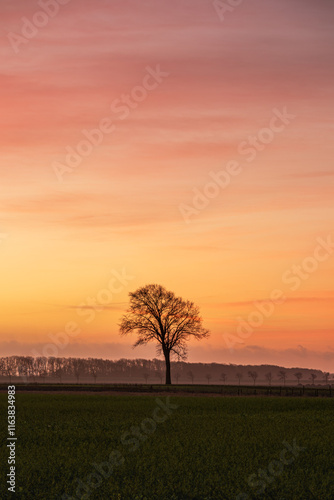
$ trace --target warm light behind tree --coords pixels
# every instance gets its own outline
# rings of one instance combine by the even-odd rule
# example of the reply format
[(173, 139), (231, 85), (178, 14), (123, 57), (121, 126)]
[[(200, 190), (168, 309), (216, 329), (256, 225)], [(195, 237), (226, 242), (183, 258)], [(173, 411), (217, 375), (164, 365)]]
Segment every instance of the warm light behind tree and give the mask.
[(130, 306), (128, 311), (122, 318), (120, 325), (120, 334), (125, 335), (134, 332), (139, 336), (133, 346), (144, 345), (151, 341), (156, 341), (159, 353), (163, 353), (166, 364), (166, 384), (171, 384), (170, 357), (172, 352), (182, 359), (186, 359), (187, 353), (187, 343), (192, 337), (198, 340), (209, 337), (209, 331), (202, 326), (202, 319), (199, 314), (199, 308), (192, 302), (186, 301), (179, 297), (176, 297), (174, 293), (157, 284), (151, 284), (140, 288), (134, 292), (130, 292)]

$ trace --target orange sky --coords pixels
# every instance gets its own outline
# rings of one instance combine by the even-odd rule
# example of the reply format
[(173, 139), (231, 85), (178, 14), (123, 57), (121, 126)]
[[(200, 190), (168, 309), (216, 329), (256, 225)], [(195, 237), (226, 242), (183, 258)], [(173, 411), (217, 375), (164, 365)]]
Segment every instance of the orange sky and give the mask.
[[(334, 273), (333, 146), (334, 3), (330, 0), (256, 0), (239, 4), (220, 19), (212, 1), (200, 0), (95, 1), (74, 0), (42, 9), (41, 4), (17, 0), (0, 4), (3, 34), (0, 40), (1, 216), (0, 220), (1, 306), (0, 341), (2, 355), (39, 353), (63, 356), (155, 357), (154, 346), (132, 350), (133, 338), (119, 338), (117, 324), (127, 305), (128, 293), (147, 283), (158, 283), (199, 304), (205, 324), (212, 332), (210, 340), (190, 345), (189, 361), (244, 363), (274, 363), (283, 365), (320, 368), (333, 371), (334, 351), (333, 335)], [(266, 306), (267, 316), (254, 304), (269, 300), (274, 290), (279, 290), (286, 300)], [(243, 336), (239, 326), (250, 319), (260, 321)], [(75, 335), (63, 332), (75, 321)]]

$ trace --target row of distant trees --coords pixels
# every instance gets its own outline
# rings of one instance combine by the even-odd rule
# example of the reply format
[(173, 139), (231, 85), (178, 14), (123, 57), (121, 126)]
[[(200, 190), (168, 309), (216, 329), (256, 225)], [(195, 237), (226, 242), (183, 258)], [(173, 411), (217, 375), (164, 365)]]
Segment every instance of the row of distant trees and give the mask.
[[(287, 370), (279, 370), (277, 374), (277, 380), (286, 385), (287, 375)], [(253, 380), (254, 387), (258, 377), (258, 372), (254, 370), (250, 370), (248, 373), (248, 377)], [(269, 386), (271, 386), (274, 379), (274, 374), (270, 371), (265, 374), (265, 378), (267, 381)], [(300, 384), (304, 374), (300, 371), (298, 371), (293, 374), (296, 379), (298, 384)], [(315, 385), (315, 382), (318, 377), (317, 373), (311, 372), (308, 380), (311, 381), (312, 385)], [(323, 372), (322, 381), (328, 384), (330, 379), (330, 372)], [(240, 385), (243, 375), (240, 371), (236, 375)], [(221, 379), (226, 383), (226, 374), (222, 373)]]
[[(165, 363), (157, 358), (152, 360), (140, 359), (129, 360), (124, 358), (117, 361), (94, 358), (72, 358), (17, 356), (0, 358), (0, 374), (11, 381), (13, 377), (22, 377), (29, 380), (38, 381), (56, 380), (60, 382), (67, 380), (74, 380), (78, 383), (83, 380), (88, 381), (115, 382), (119, 381), (126, 382), (163, 383), (165, 375)], [(299, 384), (303, 382), (315, 385), (316, 382), (330, 384), (331, 376), (329, 372), (314, 371), (306, 369), (285, 369), (281, 367), (264, 365), (258, 366), (243, 366), (231, 364), (227, 365), (215, 363), (190, 363), (179, 361), (173, 363), (173, 383), (202, 383), (206, 381), (207, 383), (240, 384), (250, 380), (255, 385), (259, 380), (264, 381), (270, 386), (275, 383), (287, 384), (295, 381)]]
[(91, 377), (96, 382), (98, 378), (121, 379), (129, 377), (141, 377), (143, 372), (160, 372), (163, 363), (159, 360), (152, 360), (139, 359), (133, 360), (121, 359), (117, 361), (94, 358), (73, 358), (51, 357), (12, 356), (0, 358), (0, 374), (9, 378), (16, 377), (28, 378), (33, 380), (40, 379), (44, 382), (48, 378), (58, 379), (60, 382), (66, 378), (75, 378), (79, 384), (80, 379)]

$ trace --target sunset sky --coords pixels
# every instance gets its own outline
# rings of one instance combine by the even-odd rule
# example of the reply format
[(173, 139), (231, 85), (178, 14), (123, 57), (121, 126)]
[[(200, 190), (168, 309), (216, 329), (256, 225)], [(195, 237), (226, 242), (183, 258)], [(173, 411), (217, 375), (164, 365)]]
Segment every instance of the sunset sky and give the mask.
[[(246, 0), (222, 13), (212, 0), (62, 0), (42, 9), (44, 1), (1, 1), (0, 136), (1, 199), (0, 238), (1, 288), (0, 355), (27, 354), (106, 357), (155, 357), (155, 345), (132, 349), (135, 337), (120, 338), (117, 324), (127, 307), (128, 293), (148, 283), (158, 283), (199, 305), (205, 326), (211, 330), (210, 339), (190, 344), (189, 361), (257, 364), (264, 363), (334, 370), (334, 206), (333, 124), (334, 98), (334, 4), (332, 0)], [(240, 325), (250, 317), (262, 323), (240, 336)], [(267, 300), (280, 290), (285, 300), (275, 304)], [(60, 334), (76, 322), (76, 335)]]

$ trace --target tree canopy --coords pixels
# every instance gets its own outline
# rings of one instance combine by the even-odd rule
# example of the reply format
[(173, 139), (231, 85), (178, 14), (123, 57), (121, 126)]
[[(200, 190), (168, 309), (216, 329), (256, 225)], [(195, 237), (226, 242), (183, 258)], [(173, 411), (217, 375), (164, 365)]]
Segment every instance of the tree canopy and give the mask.
[(142, 287), (134, 292), (130, 292), (130, 305), (128, 311), (122, 318), (120, 325), (120, 334), (125, 335), (134, 332), (139, 336), (133, 346), (144, 345), (151, 341), (157, 341), (158, 353), (164, 353), (166, 364), (166, 384), (171, 383), (170, 370), (170, 354), (173, 353), (180, 359), (186, 359), (187, 355), (187, 342), (191, 338), (195, 338), (198, 340), (209, 337), (209, 331), (203, 327), (198, 306), (191, 302), (175, 296), (173, 292), (166, 290), (163, 286), (155, 284), (151, 284)]

